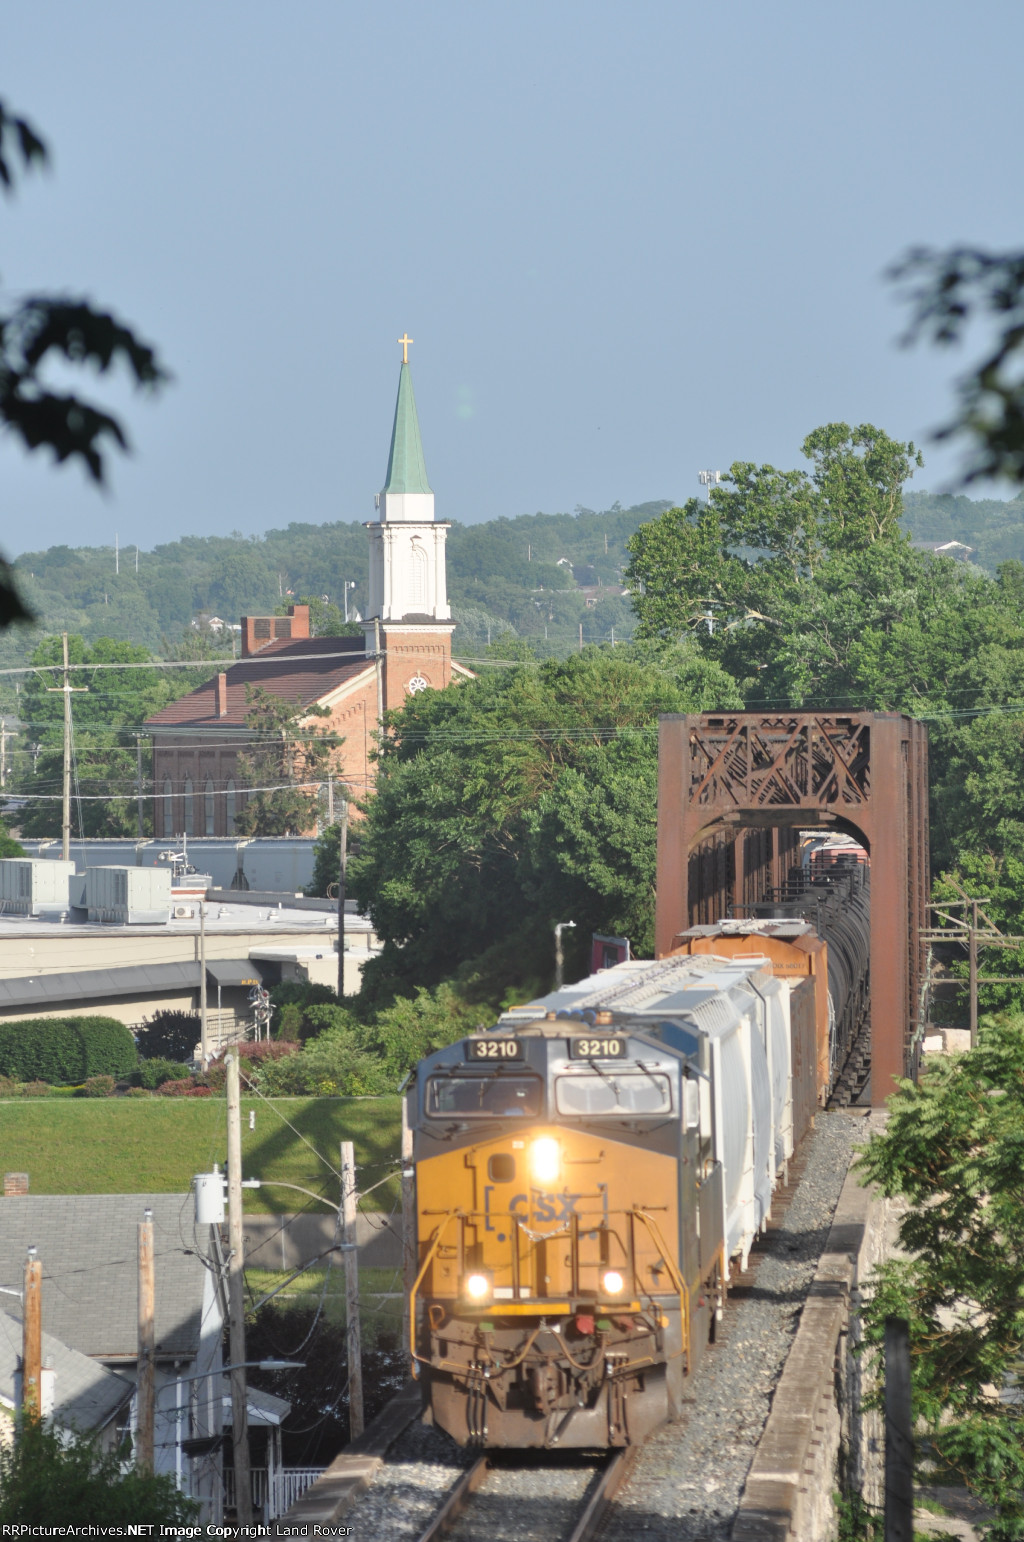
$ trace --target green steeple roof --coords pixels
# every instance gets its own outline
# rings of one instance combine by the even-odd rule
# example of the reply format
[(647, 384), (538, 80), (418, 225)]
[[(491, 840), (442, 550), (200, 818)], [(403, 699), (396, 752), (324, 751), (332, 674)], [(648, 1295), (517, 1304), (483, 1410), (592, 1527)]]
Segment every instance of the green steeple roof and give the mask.
[(427, 479), (410, 369), (406, 362), (401, 367), (394, 423), (384, 493), (431, 493)]

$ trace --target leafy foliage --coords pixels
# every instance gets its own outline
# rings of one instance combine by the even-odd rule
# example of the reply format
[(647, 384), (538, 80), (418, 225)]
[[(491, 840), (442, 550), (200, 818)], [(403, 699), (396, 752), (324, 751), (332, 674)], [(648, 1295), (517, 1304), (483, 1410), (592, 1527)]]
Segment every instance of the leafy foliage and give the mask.
[(34, 1019), (0, 1024), (0, 1074), (26, 1082), (37, 1081), (47, 1084), (78, 1085), (91, 1076), (110, 1075), (116, 1077), (129, 1074), (137, 1064), (137, 1053), (132, 1035), (125, 1025), (112, 1018), (92, 1016), (63, 1019)]
[[(364, 973), (364, 995), (371, 1004), (462, 973), (469, 1000), (497, 1000), (509, 986), (547, 979), (552, 965), (551, 927), (557, 920), (576, 920), (574, 944), (585, 957), (589, 931), (622, 928), (641, 948), (649, 945), (653, 908), (654, 802), (643, 796), (652, 787), (657, 751), (656, 721), (660, 712), (740, 705), (734, 683), (718, 664), (686, 646), (586, 650), (561, 662), (514, 666), (443, 692), (423, 692), (389, 717), (387, 738), (381, 748), (376, 795), (367, 806), (358, 849), (349, 860), (349, 886), (386, 946)], [(592, 806), (586, 790), (597, 788)]]
[(375, 1010), (357, 1012), (354, 1007), (340, 1005), (332, 992), (320, 1001), (314, 993), (323, 988), (307, 987), (283, 1006), (280, 1015), (289, 1032), (297, 1035), (302, 1044), (277, 1042), (249, 1046), (242, 1075), (265, 1092), (286, 1095), (334, 1095), (361, 1096), (393, 1091), (421, 1058), (478, 1026), (480, 1007), (469, 1004), (462, 993), (446, 983), (431, 990), (424, 988)]
[(929, 1069), (919, 1085), (904, 1081), (889, 1101), (890, 1117), (884, 1133), (874, 1135), (858, 1161), (859, 1170), (887, 1195), (902, 1195), (910, 1206), (900, 1225), (900, 1242), (907, 1256), (888, 1261), (876, 1271), (872, 1292), (864, 1311), (865, 1341), (876, 1355), (883, 1340), (886, 1315), (904, 1316), (910, 1324), (914, 1415), (925, 1424), (932, 1458), (994, 1509), (998, 1519), (987, 1533), (992, 1542), (1017, 1542), (1024, 1537), (1024, 1410), (1018, 1399), (1002, 1400), (998, 1391), (1015, 1379), (1024, 1350), (1024, 1208), (1020, 1184), (1024, 1163), (1024, 1018), (996, 1017), (983, 1020), (977, 1049)]
[[(88, 301), (61, 296), (29, 295), (0, 310), (0, 422), (29, 450), (50, 449), (58, 463), (77, 457), (96, 484), (104, 482), (105, 456), (111, 445), (127, 451), (127, 435), (115, 416), (78, 395), (53, 389), (47, 382), (45, 368), (51, 361), (94, 368), (99, 374), (123, 364), (136, 385), (154, 390), (169, 379), (154, 350), (110, 312), (99, 310)], [(0, 101), (0, 188), (9, 193), (14, 188), (18, 161), (23, 172), (45, 163), (49, 155), (44, 141), (26, 119), (14, 114)], [(4, 562), (0, 566), (0, 626), (33, 619), (18, 593), (10, 567)]]
[(136, 1087), (144, 1090), (153, 1091), (169, 1080), (187, 1080), (190, 1075), (188, 1067), (180, 1062), (158, 1057), (140, 1058), (138, 1067), (130, 1078)]
[[(315, 1308), (269, 1302), (247, 1319), (246, 1333), (247, 1353), (253, 1358), (305, 1359), (302, 1371), (273, 1372), (253, 1371), (252, 1384), (287, 1399), (292, 1409), (281, 1427), (285, 1465), (319, 1465), (328, 1463), (349, 1439), (346, 1327), (319, 1315)], [(365, 1418), (370, 1421), (401, 1386), (404, 1378), (403, 1361), (383, 1334), (374, 1348), (364, 1344), (362, 1354)]]
[[(199, 1014), (165, 1008), (144, 1021), (138, 1040), (139, 1053), (144, 1061), (171, 1061), (178, 1064), (190, 1060), (201, 1035), (201, 1022)], [(142, 1085), (150, 1085), (147, 1080)]]
[(21, 1424), (15, 1442), (0, 1448), (0, 1525), (101, 1526), (147, 1524), (175, 1527), (193, 1521), (200, 1507), (178, 1492), (171, 1475), (153, 1476), (133, 1466), (125, 1468), (122, 1453), (101, 1451), (95, 1440), (32, 1419)]
[(923, 336), (942, 346), (961, 341), (970, 321), (979, 314), (995, 318), (998, 333), (984, 356), (959, 381), (956, 415), (935, 435), (939, 439), (964, 438), (973, 448), (962, 475), (965, 483), (984, 478), (1002, 478), (1020, 486), (1024, 480), (1024, 251), (996, 253), (958, 245), (945, 251), (923, 248), (914, 249), (892, 270), (891, 277), (905, 282), (913, 316), (905, 340), (910, 343)]

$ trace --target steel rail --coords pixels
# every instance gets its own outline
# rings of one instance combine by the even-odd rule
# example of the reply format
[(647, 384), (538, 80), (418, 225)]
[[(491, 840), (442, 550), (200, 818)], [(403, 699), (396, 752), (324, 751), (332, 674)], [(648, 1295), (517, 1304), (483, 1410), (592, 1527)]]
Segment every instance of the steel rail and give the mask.
[[(566, 1542), (590, 1542), (594, 1537), (615, 1495), (630, 1475), (638, 1457), (640, 1448), (632, 1446), (613, 1451), (585, 1500), (585, 1503)], [(452, 1529), (463, 1512), (470, 1498), (486, 1481), (492, 1469), (490, 1459), (485, 1454), (465, 1470), (427, 1526), (418, 1536), (417, 1542), (438, 1542)], [(538, 1476), (543, 1473), (543, 1467), (537, 1467)]]
[(629, 1477), (636, 1463), (641, 1448), (636, 1445), (619, 1449), (610, 1457), (567, 1542), (587, 1542), (594, 1537), (614, 1496)]
[(491, 1469), (490, 1461), (486, 1456), (482, 1456), (467, 1468), (449, 1493), (444, 1503), (418, 1538), (418, 1542), (434, 1542), (445, 1535), (452, 1527), (464, 1508), (471, 1494), (484, 1483)]

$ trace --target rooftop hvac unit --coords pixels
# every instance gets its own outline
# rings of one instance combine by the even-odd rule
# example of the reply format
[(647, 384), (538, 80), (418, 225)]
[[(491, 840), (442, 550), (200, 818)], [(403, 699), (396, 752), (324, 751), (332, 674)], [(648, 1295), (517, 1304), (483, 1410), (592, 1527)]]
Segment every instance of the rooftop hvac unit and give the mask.
[(182, 904), (178, 904), (173, 907), (172, 914), (173, 919), (190, 919), (195, 917), (195, 907)]
[(143, 924), (166, 923), (171, 907), (171, 875), (167, 870), (112, 866), (87, 867), (85, 891), (86, 906), (89, 921), (119, 924)]
[(0, 859), (0, 908), (4, 913), (34, 916), (45, 910), (66, 910), (69, 903), (69, 881), (75, 870), (75, 863), (56, 860), (36, 860), (21, 858)]

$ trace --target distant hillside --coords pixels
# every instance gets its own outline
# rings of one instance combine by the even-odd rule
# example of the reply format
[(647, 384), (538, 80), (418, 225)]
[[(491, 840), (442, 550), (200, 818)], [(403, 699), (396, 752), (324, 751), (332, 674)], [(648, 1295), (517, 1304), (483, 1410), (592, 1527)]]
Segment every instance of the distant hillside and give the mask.
[(995, 499), (974, 499), (961, 495), (941, 495), (924, 492), (908, 492), (904, 497), (904, 523), (915, 540), (936, 541), (958, 540), (974, 548), (970, 561), (993, 573), (1001, 562), (1012, 560), (1024, 561), (1024, 494), (1008, 502)]
[[(349, 600), (351, 613), (365, 610), (368, 555), (366, 531), (359, 521), (319, 525), (295, 523), (257, 538), (188, 536), (147, 551), (121, 550), (117, 571), (112, 547), (57, 547), (20, 556), (14, 565), (25, 596), (39, 617), (41, 626), (0, 635), (0, 665), (22, 662), (43, 632), (70, 631), (91, 642), (101, 636), (131, 640), (159, 653), (177, 651), (194, 618), (215, 615), (232, 622), (245, 612), (266, 613), (300, 595), (326, 595), (341, 607), (345, 580), (356, 583)], [(628, 508), (521, 516), (451, 527), (448, 545), (449, 593), (457, 623), (455, 647), (460, 656), (471, 657), (506, 636), (526, 639), (542, 654), (561, 655), (578, 644), (580, 625), (585, 642), (627, 638), (633, 631), (633, 614), (627, 597), (619, 595), (627, 538), (643, 523), (659, 516), (670, 504), (657, 500)], [(907, 492), (904, 522), (915, 540), (959, 540), (974, 548), (973, 560), (990, 571), (1010, 557), (1024, 561), (1024, 495), (1011, 501)]]
[[(172, 650), (197, 616), (215, 615), (233, 623), (244, 613), (266, 613), (302, 594), (326, 595), (341, 606), (345, 580), (356, 583), (349, 596), (350, 612), (365, 610), (369, 544), (361, 522), (321, 525), (294, 523), (258, 538), (189, 536), (145, 551), (122, 549), (116, 567), (113, 547), (57, 547), (20, 556), (14, 564), (24, 596), (40, 619), (39, 628), (18, 630), (0, 639), (0, 663), (20, 662), (42, 633), (67, 630), (93, 642), (99, 636), (127, 639), (160, 652)], [(670, 506), (659, 501), (625, 510), (616, 505), (601, 513), (579, 508), (575, 514), (538, 514), (451, 528), (448, 549), (449, 594), (458, 625), (456, 648), (465, 655), (509, 633), (535, 640), (542, 651), (561, 652), (578, 641), (580, 623), (587, 641), (629, 635), (633, 616), (627, 599), (600, 591), (620, 584), (626, 540), (637, 527)]]

